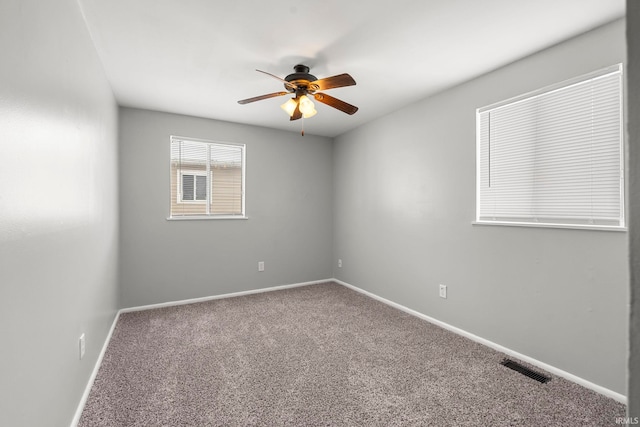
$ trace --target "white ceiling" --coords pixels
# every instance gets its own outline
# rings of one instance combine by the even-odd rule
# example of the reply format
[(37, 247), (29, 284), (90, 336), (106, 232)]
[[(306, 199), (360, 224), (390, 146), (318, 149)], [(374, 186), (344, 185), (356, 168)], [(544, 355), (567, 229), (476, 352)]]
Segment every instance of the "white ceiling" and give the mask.
[(360, 107), (353, 117), (316, 102), (317, 116), (303, 121), (306, 133), (333, 137), (418, 100), (625, 15), (625, 0), (241, 0), (79, 0), (88, 26), (119, 105), (257, 125), (299, 132), (302, 121), (291, 122), (279, 107), (289, 96), (268, 99), (241, 106), (237, 100), (284, 90), (280, 82), (254, 70), (259, 69), (283, 77), (293, 72), (293, 66), (299, 63), (311, 66), (311, 74), (321, 78), (348, 72), (357, 82), (356, 86), (328, 90), (328, 94)]

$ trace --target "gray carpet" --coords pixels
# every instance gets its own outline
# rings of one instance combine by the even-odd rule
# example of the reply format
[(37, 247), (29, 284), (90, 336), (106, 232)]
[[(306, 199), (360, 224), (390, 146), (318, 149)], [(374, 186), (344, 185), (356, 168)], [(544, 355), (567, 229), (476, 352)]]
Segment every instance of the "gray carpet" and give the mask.
[(555, 376), (544, 385), (500, 365), (504, 355), (334, 283), (328, 283), (279, 291), (125, 314), (120, 317), (78, 426), (488, 426), (616, 426), (616, 417), (625, 417), (625, 406), (601, 395)]

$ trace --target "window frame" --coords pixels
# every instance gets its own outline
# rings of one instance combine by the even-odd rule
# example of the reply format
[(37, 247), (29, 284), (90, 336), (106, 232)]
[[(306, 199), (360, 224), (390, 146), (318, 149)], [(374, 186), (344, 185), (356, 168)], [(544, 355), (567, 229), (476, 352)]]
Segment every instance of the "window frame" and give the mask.
[[(626, 231), (626, 205), (625, 196), (627, 179), (626, 174), (624, 128), (624, 87), (623, 64), (620, 63), (585, 74), (501, 101), (476, 109), (476, 195), (475, 218), (472, 224), (477, 225), (531, 227), (575, 229), (617, 231)], [(619, 73), (620, 82), (619, 101), (619, 144), (618, 151), (620, 182), (619, 193), (620, 220), (618, 225), (563, 223), (526, 221), (492, 220), (481, 219), (481, 175), (482, 171), (481, 138), (481, 114), (490, 111), (546, 94), (561, 90), (611, 73)]]
[[(169, 207), (169, 215), (166, 219), (170, 221), (199, 220), (247, 219), (246, 210), (246, 144), (242, 143), (186, 137), (171, 134), (169, 144), (169, 168), (171, 177), (171, 162), (172, 164), (171, 150), (172, 144), (179, 141), (200, 143), (212, 145), (225, 146), (232, 146), (240, 149), (241, 157), (241, 213), (237, 214), (215, 214), (211, 213), (203, 215), (172, 215), (171, 203)], [(177, 175), (176, 188), (176, 200), (178, 204), (210, 204), (211, 190), (211, 186), (213, 182), (208, 166), (206, 171), (195, 170), (187, 168), (183, 170), (179, 169), (176, 171)], [(199, 175), (207, 177), (207, 196), (206, 200), (202, 200), (185, 201), (181, 200), (182, 194), (182, 183), (181, 174), (186, 171), (186, 175)], [(171, 183), (168, 190), (171, 194)], [(169, 197), (170, 202), (173, 197)]]

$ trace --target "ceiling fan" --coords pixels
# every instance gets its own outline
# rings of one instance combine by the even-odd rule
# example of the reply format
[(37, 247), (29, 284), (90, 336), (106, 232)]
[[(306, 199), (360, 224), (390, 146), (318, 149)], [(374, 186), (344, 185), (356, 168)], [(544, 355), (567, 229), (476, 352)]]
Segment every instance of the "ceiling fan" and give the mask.
[(265, 71), (257, 70), (256, 71), (263, 73), (283, 82), (284, 86), (287, 91), (276, 92), (242, 100), (238, 101), (239, 104), (245, 104), (265, 99), (292, 94), (296, 95), (280, 106), (290, 116), (290, 120), (297, 120), (301, 118), (309, 118), (315, 115), (317, 112), (309, 96), (313, 96), (314, 99), (318, 101), (351, 115), (357, 111), (358, 107), (354, 106), (336, 98), (323, 93), (317, 92), (330, 89), (348, 86), (356, 85), (355, 81), (350, 75), (346, 73), (322, 79), (318, 79), (313, 75), (309, 74), (309, 67), (298, 63), (294, 68), (294, 73), (288, 75), (283, 79)]

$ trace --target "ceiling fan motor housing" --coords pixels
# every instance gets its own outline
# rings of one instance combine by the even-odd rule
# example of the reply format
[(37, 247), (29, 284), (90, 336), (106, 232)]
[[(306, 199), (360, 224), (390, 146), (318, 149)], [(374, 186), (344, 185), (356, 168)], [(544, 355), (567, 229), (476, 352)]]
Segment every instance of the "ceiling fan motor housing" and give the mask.
[[(309, 83), (317, 80), (316, 76), (309, 74), (310, 67), (301, 64), (297, 64), (294, 68), (295, 73), (289, 74), (284, 79), (285, 81), (293, 83), (301, 89), (309, 89)], [(295, 91), (286, 85), (285, 86), (286, 89), (292, 92)]]

